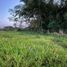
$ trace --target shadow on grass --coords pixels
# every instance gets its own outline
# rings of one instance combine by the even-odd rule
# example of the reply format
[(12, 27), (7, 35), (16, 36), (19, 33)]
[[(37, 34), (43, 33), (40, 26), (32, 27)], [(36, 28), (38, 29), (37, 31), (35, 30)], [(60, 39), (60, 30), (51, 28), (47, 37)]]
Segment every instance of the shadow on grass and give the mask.
[[(67, 48), (67, 44), (66, 39), (67, 41), (67, 37), (65, 35), (63, 36), (54, 36), (53, 42), (63, 47), (63, 48)], [(64, 43), (64, 41), (65, 41), (65, 42)]]

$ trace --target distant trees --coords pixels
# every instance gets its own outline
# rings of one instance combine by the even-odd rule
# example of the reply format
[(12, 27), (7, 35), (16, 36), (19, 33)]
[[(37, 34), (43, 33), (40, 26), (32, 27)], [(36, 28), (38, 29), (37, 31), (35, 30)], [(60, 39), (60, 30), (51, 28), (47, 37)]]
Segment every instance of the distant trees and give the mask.
[(27, 19), (28, 19), (28, 22), (30, 18), (33, 17), (33, 19), (35, 15), (36, 20), (35, 20), (31, 22), (30, 20), (31, 26), (32, 27), (34, 27), (35, 31), (37, 26), (37, 29), (41, 31), (42, 30), (56, 31), (57, 33), (59, 30), (63, 30), (63, 31), (67, 29), (67, 0), (60, 0), (60, 3), (56, 2), (57, 3), (53, 2), (56, 0), (21, 0), (19, 1), (24, 2), (24, 5), (20, 4), (20, 5), (15, 6), (14, 11), (15, 17), (19, 16), (17, 17), (19, 18), (23, 16)]
[(11, 26), (6, 26), (1, 30), (8, 31), (13, 31), (15, 29)]

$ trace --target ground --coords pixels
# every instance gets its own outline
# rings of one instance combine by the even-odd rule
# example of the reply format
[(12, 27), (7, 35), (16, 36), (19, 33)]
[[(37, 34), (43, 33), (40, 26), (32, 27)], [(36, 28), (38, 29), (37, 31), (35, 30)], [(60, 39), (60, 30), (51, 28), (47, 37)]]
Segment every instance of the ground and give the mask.
[(63, 35), (62, 37), (62, 35), (48, 34), (38, 33), (27, 31), (18, 32), (14, 31), (0, 31), (0, 67), (67, 67), (67, 35)]

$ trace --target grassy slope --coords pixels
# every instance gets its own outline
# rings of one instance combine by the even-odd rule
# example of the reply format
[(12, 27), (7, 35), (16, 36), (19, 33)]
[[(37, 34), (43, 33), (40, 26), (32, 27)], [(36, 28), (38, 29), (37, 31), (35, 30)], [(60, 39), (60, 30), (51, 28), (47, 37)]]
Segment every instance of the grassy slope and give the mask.
[(7, 32), (1, 31), (0, 34), (0, 67), (67, 67), (67, 36), (50, 35), (45, 35), (32, 32)]

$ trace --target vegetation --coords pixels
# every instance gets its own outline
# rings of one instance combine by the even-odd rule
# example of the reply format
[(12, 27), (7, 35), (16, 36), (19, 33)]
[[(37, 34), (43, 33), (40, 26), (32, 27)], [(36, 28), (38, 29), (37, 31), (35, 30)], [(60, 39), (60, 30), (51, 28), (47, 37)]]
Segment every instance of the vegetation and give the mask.
[(12, 31), (6, 32), (8, 31), (0, 31), (0, 67), (67, 67), (67, 35), (62, 36), (60, 35), (50, 34), (50, 35), (48, 34), (38, 33), (30, 31), (16, 32), (17, 31), (10, 32)]
[[(15, 21), (14, 26), (15, 27), (10, 26), (4, 27), (4, 29), (0, 31), (0, 67), (67, 67), (67, 35), (65, 34), (63, 35), (59, 35), (61, 34), (66, 33), (67, 33), (67, 0), (61, 0), (61, 2), (60, 3), (56, 2), (53, 1), (55, 0), (20, 0), (21, 4), (15, 6), (14, 9), (10, 9), (10, 12), (9, 10), (11, 17), (8, 19), (11, 21)], [(23, 20), (29, 24), (29, 27), (25, 28), (26, 29), (21, 29), (22, 27), (22, 23), (24, 22)], [(43, 32), (49, 32), (47, 33), (51, 32), (52, 34), (47, 34)], [(17, 23), (20, 22), (19, 24), (19, 28), (17, 27)], [(55, 32), (59, 32), (60, 34), (57, 33)], [(53, 31), (54, 33), (52, 33)], [(23, 3), (25, 4), (22, 4)], [(36, 31), (38, 32), (35, 32)]]
[(11, 26), (6, 26), (1, 30), (8, 31), (13, 31), (15, 29)]
[[(16, 5), (13, 10), (10, 10), (10, 11), (12, 15), (15, 19), (19, 19), (19, 18), (23, 17), (27, 19), (27, 22), (28, 20), (31, 25), (30, 29), (32, 27), (36, 30), (42, 31), (43, 30), (49, 30), (50, 32), (54, 31), (52, 32), (59, 32), (59, 30), (63, 30), (62, 31), (66, 32), (67, 28), (67, 0), (57, 0), (61, 2), (59, 3), (54, 1), (57, 1), (55, 0), (21, 0), (21, 3), (24, 2), (24, 5), (20, 4), (21, 5)], [(34, 19), (33, 24), (30, 20), (30, 18), (33, 18), (31, 17), (36, 18), (36, 22)]]

